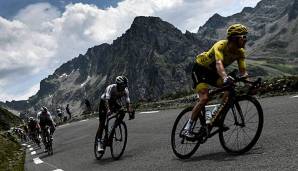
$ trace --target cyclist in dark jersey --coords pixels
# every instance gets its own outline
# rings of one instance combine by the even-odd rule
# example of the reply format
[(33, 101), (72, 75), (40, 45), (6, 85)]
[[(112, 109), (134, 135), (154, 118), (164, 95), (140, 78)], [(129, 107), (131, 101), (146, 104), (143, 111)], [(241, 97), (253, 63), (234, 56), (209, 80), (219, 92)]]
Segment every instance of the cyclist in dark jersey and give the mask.
[[(55, 122), (54, 122), (50, 112), (47, 111), (49, 110), (45, 107), (42, 107), (40, 112), (37, 115), (37, 119), (41, 129), (42, 140), (45, 146), (45, 140), (44, 133), (46, 126), (49, 126), (50, 128), (50, 133), (51, 139), (55, 130), (55, 124), (56, 126)], [(46, 149), (45, 150), (46, 152)]]
[(38, 138), (39, 136), (40, 131), (40, 127), (37, 121), (37, 120), (32, 117), (29, 117), (28, 127), (29, 129), (29, 135), (31, 139), (37, 143), (40, 148), (40, 139)]

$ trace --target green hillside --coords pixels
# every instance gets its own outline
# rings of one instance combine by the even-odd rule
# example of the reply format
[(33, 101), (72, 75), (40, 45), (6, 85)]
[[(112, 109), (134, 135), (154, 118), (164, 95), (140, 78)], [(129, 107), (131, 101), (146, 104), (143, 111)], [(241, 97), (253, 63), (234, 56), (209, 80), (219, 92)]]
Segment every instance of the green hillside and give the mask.
[(20, 124), (21, 124), (21, 119), (13, 114), (7, 110), (1, 107), (0, 108), (0, 131), (7, 130), (11, 129), (9, 128)]
[(0, 170), (7, 171), (23, 171), (24, 169), (24, 160), (25, 158), (24, 151), (21, 146), (16, 140), (16, 139), (4, 131), (11, 129), (10, 128), (10, 127), (17, 126), (21, 124), (21, 119), (5, 109), (0, 107), (0, 162)]

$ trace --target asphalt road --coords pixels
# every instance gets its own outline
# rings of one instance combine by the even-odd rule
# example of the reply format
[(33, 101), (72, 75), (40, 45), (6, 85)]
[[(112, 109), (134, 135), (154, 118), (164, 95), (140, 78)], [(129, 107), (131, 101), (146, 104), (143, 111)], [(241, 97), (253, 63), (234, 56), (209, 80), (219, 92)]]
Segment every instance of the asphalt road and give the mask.
[(128, 141), (126, 149), (121, 159), (115, 162), (112, 158), (108, 149), (101, 160), (96, 160), (93, 153), (93, 143), (98, 123), (96, 118), (69, 124), (57, 128), (54, 137), (54, 156), (48, 156), (34, 146), (27, 148), (25, 169), (28, 171), (67, 171), (118, 170), (203, 170), (298, 170), (298, 97), (289, 96), (274, 97), (259, 99), (264, 111), (264, 128), (258, 143), (248, 152), (243, 155), (231, 155), (226, 153), (221, 146), (217, 135), (210, 139), (198, 149), (196, 153), (188, 160), (180, 160), (173, 154), (170, 143), (171, 130), (175, 119), (178, 114), (182, 109), (166, 110), (155, 113), (137, 114), (135, 120), (130, 121), (126, 121), (128, 128)]

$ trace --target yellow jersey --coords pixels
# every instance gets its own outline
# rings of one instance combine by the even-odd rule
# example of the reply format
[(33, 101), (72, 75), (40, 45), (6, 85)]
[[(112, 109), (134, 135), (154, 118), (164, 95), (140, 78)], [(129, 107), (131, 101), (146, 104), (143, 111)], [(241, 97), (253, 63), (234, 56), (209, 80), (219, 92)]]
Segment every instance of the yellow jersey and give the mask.
[(201, 53), (201, 54), (196, 57), (196, 63), (205, 67), (211, 70), (215, 70), (216, 72), (216, 60), (222, 60), (224, 67), (226, 67), (232, 63), (237, 60), (239, 69), (246, 69), (245, 58), (245, 50), (242, 48), (237, 49), (236, 51), (234, 50), (229, 49), (227, 45), (228, 44), (228, 40), (221, 40), (217, 42), (216, 42), (209, 51)]

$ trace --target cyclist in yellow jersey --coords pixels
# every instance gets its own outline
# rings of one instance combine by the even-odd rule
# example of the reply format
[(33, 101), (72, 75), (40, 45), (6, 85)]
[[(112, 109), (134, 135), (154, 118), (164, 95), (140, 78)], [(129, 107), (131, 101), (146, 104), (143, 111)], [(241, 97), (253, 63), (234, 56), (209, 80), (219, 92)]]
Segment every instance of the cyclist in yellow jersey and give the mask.
[[(207, 104), (208, 100), (208, 85), (219, 87), (225, 84), (228, 84), (234, 80), (226, 74), (225, 67), (226, 67), (236, 61), (238, 62), (239, 71), (242, 76), (247, 76), (245, 60), (245, 51), (244, 49), (246, 41), (246, 35), (248, 32), (247, 28), (241, 24), (232, 24), (227, 30), (227, 40), (220, 40), (214, 44), (210, 50), (202, 53), (196, 57), (193, 67), (192, 71), (193, 87), (198, 94), (199, 98), (197, 102), (192, 111), (192, 115), (185, 127), (184, 135), (189, 138), (194, 138), (195, 136), (192, 131), (192, 126), (194, 122), (198, 119), (201, 109)], [(206, 122), (207, 126), (211, 124), (211, 117), (206, 118)]]

